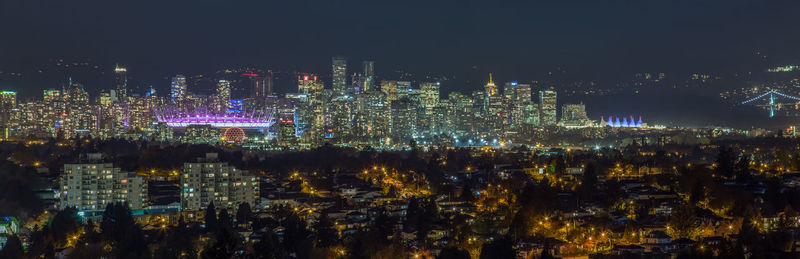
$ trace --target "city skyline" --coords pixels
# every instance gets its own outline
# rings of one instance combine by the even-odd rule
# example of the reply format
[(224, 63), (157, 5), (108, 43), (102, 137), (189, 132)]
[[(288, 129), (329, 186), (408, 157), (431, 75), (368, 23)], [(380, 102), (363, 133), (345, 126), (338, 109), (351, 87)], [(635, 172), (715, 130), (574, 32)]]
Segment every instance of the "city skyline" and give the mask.
[(0, 258), (239, 259), (358, 259), (755, 258), (800, 258), (800, 57), (797, 0), (531, 0), (525, 1), (433, 0), (381, 1), (353, 0), (228, 1), (222, 0), (58, 1), (0, 0)]

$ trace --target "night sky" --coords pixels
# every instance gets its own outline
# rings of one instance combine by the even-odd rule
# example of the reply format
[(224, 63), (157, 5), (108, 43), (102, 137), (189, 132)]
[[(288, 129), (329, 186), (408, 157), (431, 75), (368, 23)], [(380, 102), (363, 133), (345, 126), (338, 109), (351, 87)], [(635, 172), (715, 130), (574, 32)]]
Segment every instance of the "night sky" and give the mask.
[(365, 59), (375, 60), (377, 75), (388, 78), (392, 70), (403, 69), (419, 75), (426, 73), (453, 76), (459, 79), (445, 87), (444, 91), (477, 89), (488, 72), (494, 72), (498, 81), (535, 80), (560, 68), (572, 78), (594, 80), (629, 78), (634, 72), (666, 72), (680, 75), (690, 72), (741, 72), (800, 62), (798, 18), (800, 0), (625, 0), (471, 1), (467, 0), (425, 1), (222, 1), (76, 1), (0, 0), (0, 70), (10, 71), (30, 69), (58, 57), (89, 57), (107, 67), (119, 62), (128, 66), (132, 75), (147, 84), (161, 84), (158, 79), (178, 73), (208, 73), (227, 66), (251, 65), (278, 70), (330, 73), (330, 56), (345, 55), (353, 68)]

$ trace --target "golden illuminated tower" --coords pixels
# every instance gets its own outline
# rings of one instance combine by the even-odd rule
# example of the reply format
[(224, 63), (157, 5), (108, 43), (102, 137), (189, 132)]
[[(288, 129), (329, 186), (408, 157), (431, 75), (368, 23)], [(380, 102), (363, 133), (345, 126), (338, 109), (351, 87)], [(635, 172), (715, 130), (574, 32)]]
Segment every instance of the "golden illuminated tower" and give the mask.
[(492, 75), (490, 72), (489, 76), (489, 80), (485, 87), (488, 96), (492, 96), (496, 94), (497, 92), (497, 87), (495, 83), (494, 83), (492, 79)]

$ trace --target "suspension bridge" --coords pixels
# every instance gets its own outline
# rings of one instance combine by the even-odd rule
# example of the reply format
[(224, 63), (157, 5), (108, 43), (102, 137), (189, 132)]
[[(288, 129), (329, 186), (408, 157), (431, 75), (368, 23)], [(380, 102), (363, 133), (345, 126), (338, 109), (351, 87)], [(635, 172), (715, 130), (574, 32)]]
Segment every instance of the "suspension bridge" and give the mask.
[[(776, 103), (776, 98), (778, 97), (800, 102), (800, 97), (793, 96), (782, 93), (775, 90), (771, 90), (762, 94), (739, 103), (740, 105), (744, 105), (751, 104), (762, 107), (769, 107), (769, 113), (770, 113), (769, 117), (775, 117), (776, 106), (780, 107), (781, 103)], [(767, 99), (767, 104), (760, 103), (755, 102), (763, 99)], [(791, 104), (797, 104), (796, 102)]]

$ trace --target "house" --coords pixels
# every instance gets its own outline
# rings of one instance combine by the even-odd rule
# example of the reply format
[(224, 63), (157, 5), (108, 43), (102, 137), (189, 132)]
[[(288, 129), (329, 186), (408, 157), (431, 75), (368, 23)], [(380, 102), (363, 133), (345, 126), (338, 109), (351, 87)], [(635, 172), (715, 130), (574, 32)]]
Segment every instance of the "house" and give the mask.
[(663, 231), (653, 231), (649, 233), (644, 237), (644, 242), (645, 252), (668, 252), (673, 249), (671, 239), (672, 238)]

